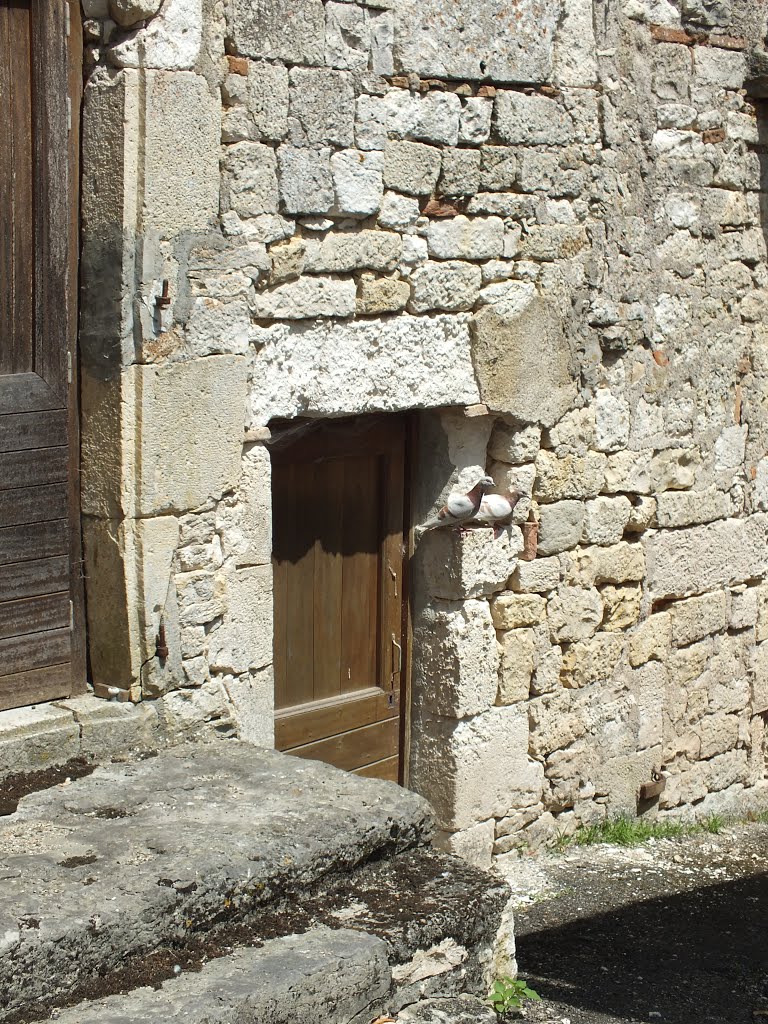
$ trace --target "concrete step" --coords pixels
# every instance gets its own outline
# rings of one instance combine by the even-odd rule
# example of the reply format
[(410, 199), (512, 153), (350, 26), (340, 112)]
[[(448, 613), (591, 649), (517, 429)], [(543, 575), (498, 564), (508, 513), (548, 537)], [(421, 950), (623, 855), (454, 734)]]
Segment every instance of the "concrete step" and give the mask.
[[(88, 1011), (88, 1000), (121, 992), (115, 999), (141, 999), (129, 1020), (170, 1019), (167, 1004), (154, 1009), (155, 1018), (137, 1016), (145, 1001), (142, 987), (167, 981), (161, 992), (179, 993), (174, 967), (185, 981), (207, 961), (215, 961), (195, 976), (210, 999), (223, 987), (234, 991), (224, 1002), (233, 1014), (243, 991), (229, 981), (249, 975), (251, 958), (279, 938), (288, 958), (283, 967), (290, 976), (298, 954), (285, 937), (298, 933), (318, 954), (329, 927), (344, 940), (356, 935), (367, 966), (359, 978), (378, 978), (380, 956), (387, 962), (388, 999), (400, 1006), (432, 993), (484, 992), (497, 932), (506, 921), (507, 885), (427, 846), (432, 821), (422, 799), (390, 783), (359, 778), (320, 764), (230, 741), (221, 744), (179, 748), (138, 763), (100, 768), (87, 778), (25, 797), (0, 831), (0, 1022), (37, 1019), (47, 1008), (81, 1003), (78, 1013)], [(339, 1002), (339, 1020), (353, 1020), (356, 1005), (352, 996)], [(248, 995), (277, 998), (251, 980)], [(358, 960), (349, 959), (351, 988), (357, 984)], [(362, 980), (359, 998), (379, 983)], [(241, 966), (227, 965), (233, 955)], [(318, 1020), (331, 1020), (324, 1009)]]

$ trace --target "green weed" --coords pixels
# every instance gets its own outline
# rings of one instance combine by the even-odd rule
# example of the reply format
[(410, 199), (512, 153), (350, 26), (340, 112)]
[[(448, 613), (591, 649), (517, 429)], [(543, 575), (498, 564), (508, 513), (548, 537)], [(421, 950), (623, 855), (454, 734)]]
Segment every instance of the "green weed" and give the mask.
[(494, 982), (487, 1001), (500, 1016), (513, 1011), (519, 1010), (525, 1000), (537, 1001), (541, 998), (537, 992), (528, 986), (524, 979), (514, 979), (505, 975)]

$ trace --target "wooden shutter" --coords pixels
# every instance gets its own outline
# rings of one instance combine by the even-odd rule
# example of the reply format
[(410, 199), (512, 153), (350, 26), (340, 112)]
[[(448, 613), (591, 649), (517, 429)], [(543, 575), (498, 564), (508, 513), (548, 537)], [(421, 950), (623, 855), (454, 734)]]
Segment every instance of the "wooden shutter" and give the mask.
[(74, 379), (74, 289), (76, 285), (76, 126), (79, 109), (79, 10), (75, 9), (73, 32), (65, 0), (0, 0), (0, 103), (4, 136), (0, 149), (0, 710), (69, 695), (83, 686), (83, 644), (76, 467), (78, 439)]

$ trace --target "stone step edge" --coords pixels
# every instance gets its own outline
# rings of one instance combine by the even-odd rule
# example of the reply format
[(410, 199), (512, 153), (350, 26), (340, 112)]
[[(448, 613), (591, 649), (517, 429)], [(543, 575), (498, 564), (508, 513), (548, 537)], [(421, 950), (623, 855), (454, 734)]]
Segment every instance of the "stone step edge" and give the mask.
[[(299, 939), (313, 932), (356, 935), (358, 943), (379, 942), (399, 996), (389, 1002), (400, 1007), (436, 990), (452, 995), (467, 990), (484, 996), (491, 978), (515, 961), (508, 885), (502, 880), (438, 850), (422, 847), (366, 864), (347, 879), (328, 878), (296, 906), (283, 907), (277, 924), (262, 913), (248, 931), (246, 926), (198, 936), (191, 948), (166, 948), (126, 962), (124, 968), (100, 978), (89, 977), (51, 1001), (22, 1007), (0, 1018), (10, 1024), (33, 1021), (53, 1010), (59, 1020), (60, 1006), (87, 1005), (101, 993), (124, 992), (123, 998), (164, 980), (174, 983), (176, 971), (195, 978), (213, 963), (224, 963), (235, 948), (244, 956), (289, 938)], [(419, 904), (419, 889), (414, 876), (420, 880), (425, 903)], [(131, 1024), (144, 1018), (126, 1017), (120, 1024)]]
[[(386, 942), (372, 935), (351, 930), (316, 927), (302, 934), (270, 940), (259, 948), (238, 948), (225, 957), (207, 963), (197, 973), (180, 973), (157, 988), (143, 987), (132, 992), (84, 1002), (57, 1012), (55, 1019), (61, 1024), (162, 1024), (179, 1020), (189, 1024), (291, 1024), (301, 1021), (329, 1024), (370, 1024), (376, 1017), (394, 1015), (405, 1009), (402, 1020), (420, 1019), (419, 1010), (447, 1008), (459, 1009), (456, 1020), (495, 1021), (495, 1015), (476, 996), (455, 997), (460, 986), (460, 964), (449, 941), (430, 951), (432, 976), (422, 978), (417, 992), (409, 978), (403, 983), (403, 972), (389, 966)], [(423, 1003), (419, 1000), (427, 993), (434, 998)], [(414, 969), (424, 968), (426, 957)]]
[[(79, 977), (118, 973), (126, 963), (137, 964), (159, 952), (199, 940), (199, 955), (211, 930), (230, 930), (263, 916), (285, 915), (283, 903), (335, 878), (346, 879), (371, 858), (391, 855), (428, 841), (432, 819), (423, 800), (388, 783), (358, 779), (321, 764), (230, 742), (225, 745), (192, 746), (165, 752), (153, 760), (105, 767), (59, 792), (48, 790), (23, 798), (17, 814), (5, 820), (12, 830), (42, 828), (54, 845), (43, 849), (42, 869), (53, 872), (45, 885), (66, 885), (70, 898), (79, 884), (90, 885), (91, 859), (66, 855), (66, 836), (74, 836), (78, 847), (89, 839), (82, 828), (134, 829), (133, 803), (143, 807), (143, 789), (135, 790), (140, 773), (149, 788), (155, 775), (165, 778), (164, 796), (194, 768), (203, 778), (227, 770), (229, 783), (239, 783), (260, 770), (265, 785), (274, 782), (279, 801), (290, 797), (294, 786), (303, 787), (305, 794), (341, 785), (346, 803), (357, 786), (365, 797), (363, 808), (324, 844), (319, 818), (300, 857), (252, 860), (246, 849), (231, 859), (228, 849), (203, 858), (206, 870), (190, 879), (156, 864), (137, 885), (124, 886), (122, 906), (90, 900), (90, 907), (67, 898), (67, 911), (48, 924), (34, 900), (26, 898), (24, 884), (0, 903), (0, 1003), (0, 1021), (19, 1019), (29, 1003), (52, 1006), (63, 1002)], [(256, 938), (271, 938), (307, 926), (300, 918)], [(114, 891), (110, 874), (103, 875), (105, 892)], [(117, 807), (112, 788), (129, 802)], [(244, 823), (245, 830), (261, 827), (255, 819)], [(306, 832), (306, 821), (291, 826)], [(95, 887), (83, 889), (83, 896), (97, 892)], [(56, 858), (55, 868), (45, 857)]]

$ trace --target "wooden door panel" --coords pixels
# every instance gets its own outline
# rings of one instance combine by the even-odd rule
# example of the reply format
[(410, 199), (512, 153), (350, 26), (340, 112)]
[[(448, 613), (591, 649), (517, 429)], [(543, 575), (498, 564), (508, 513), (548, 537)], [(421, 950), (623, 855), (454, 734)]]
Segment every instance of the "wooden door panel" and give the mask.
[(313, 697), (316, 701), (331, 697), (338, 698), (342, 691), (342, 662), (341, 641), (342, 637), (343, 565), (342, 545), (344, 534), (343, 499), (346, 468), (344, 459), (334, 459), (324, 463), (322, 476), (324, 485), (322, 495), (317, 495), (314, 586), (313, 606), (316, 610), (313, 622), (314, 676)]
[(52, 594), (15, 601), (0, 603), (0, 640), (24, 634), (29, 634), (68, 626), (70, 617), (69, 593), (65, 591), (58, 594)]
[(0, 452), (22, 451), (49, 447), (51, 439), (67, 441), (67, 410), (63, 408), (52, 410), (27, 412), (5, 415), (0, 415)]
[(23, 692), (29, 704), (53, 700), (61, 697), (63, 693), (67, 693), (71, 686), (72, 666), (68, 660), (60, 664), (4, 676), (0, 676), (0, 711), (18, 706), (18, 694)]
[(68, 588), (70, 575), (70, 563), (67, 554), (56, 557), (29, 560), (19, 563), (0, 565), (0, 602), (13, 601), (25, 598), (60, 592)]
[(352, 771), (361, 767), (395, 756), (392, 752), (397, 751), (399, 735), (399, 722), (397, 718), (391, 718), (358, 729), (354, 729), (316, 742), (292, 748), (289, 753), (301, 757), (328, 762), (343, 770)]
[(84, 687), (82, 643), (72, 628), (73, 613), (81, 620), (81, 584), (74, 569), (79, 563), (79, 512), (76, 489), (77, 439), (73, 349), (76, 240), (77, 122), (71, 127), (67, 109), (79, 110), (80, 49), (78, 8), (74, 8), (71, 28), (67, 0), (0, 0), (0, 103), (4, 136), (0, 151), (0, 485), (0, 709), (68, 695)]
[(31, 57), (31, 11), (29, 5), (4, 3), (0, 8), (0, 109), (2, 115), (3, 137), (0, 154), (0, 294), (3, 300), (0, 304), (0, 374), (30, 372), (33, 368), (33, 248), (34, 230), (33, 197), (32, 90)]
[(352, 424), (319, 425), (302, 438), (273, 451), (273, 487), (275, 724), (277, 748), (308, 757), (316, 757), (352, 771), (381, 761), (382, 777), (390, 777), (398, 761), (400, 716), (398, 652), (403, 644), (404, 424), (397, 416)]
[(373, 687), (368, 690), (353, 694), (342, 700), (331, 698), (292, 708), (276, 715), (275, 723), (276, 746), (283, 751), (351, 729), (355, 729), (384, 719), (397, 718), (399, 714), (399, 701), (390, 702), (389, 696), (379, 688)]
[(0, 528), (22, 524), (28, 524), (53, 519), (68, 518), (68, 497), (66, 484), (62, 482), (46, 486), (0, 490)]

